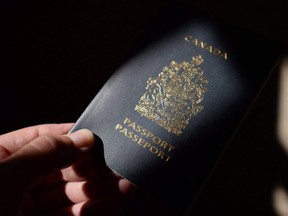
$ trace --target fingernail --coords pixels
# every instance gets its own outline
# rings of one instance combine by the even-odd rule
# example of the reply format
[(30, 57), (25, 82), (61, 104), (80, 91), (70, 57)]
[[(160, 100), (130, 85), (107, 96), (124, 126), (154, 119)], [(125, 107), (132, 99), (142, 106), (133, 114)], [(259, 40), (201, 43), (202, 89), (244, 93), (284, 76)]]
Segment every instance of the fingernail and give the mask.
[(90, 130), (86, 129), (82, 129), (80, 130), (79, 130), (70, 134), (66, 135), (67, 136), (73, 141), (74, 145), (80, 149), (81, 151), (85, 152), (89, 150), (92, 146), (95, 141), (94, 135), (93, 134)]

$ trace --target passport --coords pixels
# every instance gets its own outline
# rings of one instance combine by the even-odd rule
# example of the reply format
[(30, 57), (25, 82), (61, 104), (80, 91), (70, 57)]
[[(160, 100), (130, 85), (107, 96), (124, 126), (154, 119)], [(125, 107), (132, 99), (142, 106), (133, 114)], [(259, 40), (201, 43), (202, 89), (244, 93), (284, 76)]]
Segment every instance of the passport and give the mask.
[(271, 72), (273, 66), (279, 56), (278, 48), (266, 38), (259, 37), (235, 27), (219, 23), (213, 19), (202, 15), (189, 8), (172, 5), (164, 10), (147, 33), (138, 47), (133, 51), (129, 60), (119, 67), (95, 97), (73, 127), (72, 131), (84, 128), (89, 129), (103, 141), (105, 159), (109, 168), (130, 181), (138, 187), (149, 194), (177, 215), (187, 214), (191, 205), (223, 152), (228, 145), (252, 103)]

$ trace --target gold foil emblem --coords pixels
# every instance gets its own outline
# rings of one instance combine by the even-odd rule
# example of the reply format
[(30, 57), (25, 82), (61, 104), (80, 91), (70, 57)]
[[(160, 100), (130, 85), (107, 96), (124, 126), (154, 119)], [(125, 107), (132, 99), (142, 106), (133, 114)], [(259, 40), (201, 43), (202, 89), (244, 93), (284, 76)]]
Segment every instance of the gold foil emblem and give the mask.
[(204, 109), (201, 103), (207, 90), (208, 81), (203, 74), (204, 72), (200, 66), (204, 61), (201, 55), (192, 58), (191, 62), (184, 61), (181, 63), (177, 63), (176, 61), (172, 61), (169, 65), (164, 67), (161, 73), (155, 78), (150, 77), (147, 82), (146, 90), (134, 109), (143, 116), (156, 123), (167, 130), (169, 132), (177, 135), (181, 135), (183, 130), (188, 124), (191, 119)]

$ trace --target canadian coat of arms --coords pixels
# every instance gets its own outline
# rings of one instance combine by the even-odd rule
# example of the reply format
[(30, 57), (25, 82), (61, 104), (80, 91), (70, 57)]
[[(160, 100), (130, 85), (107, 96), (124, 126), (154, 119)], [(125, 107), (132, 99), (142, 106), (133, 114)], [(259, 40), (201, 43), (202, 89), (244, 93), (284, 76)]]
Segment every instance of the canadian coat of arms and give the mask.
[(146, 90), (134, 109), (143, 116), (156, 123), (170, 132), (177, 135), (181, 135), (183, 130), (188, 124), (190, 119), (197, 115), (197, 114), (203, 110), (201, 103), (207, 90), (208, 81), (203, 74), (204, 72), (200, 67), (204, 60), (201, 55), (193, 57), (191, 62), (184, 61), (181, 63), (177, 63), (176, 61), (172, 61), (169, 65), (164, 67), (161, 73), (155, 78), (150, 77), (147, 82)]

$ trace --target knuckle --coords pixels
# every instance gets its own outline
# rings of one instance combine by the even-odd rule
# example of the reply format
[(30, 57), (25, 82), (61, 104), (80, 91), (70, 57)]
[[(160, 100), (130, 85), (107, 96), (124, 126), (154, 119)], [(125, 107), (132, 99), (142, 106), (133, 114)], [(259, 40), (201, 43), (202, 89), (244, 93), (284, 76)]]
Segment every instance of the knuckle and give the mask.
[(63, 148), (67, 148), (70, 143), (69, 144), (69, 140), (65, 140), (65, 139), (61, 137), (45, 136), (47, 135), (43, 136), (42, 136), (35, 140), (35, 142), (33, 142), (33, 147), (37, 149), (42, 152), (53, 151)]

